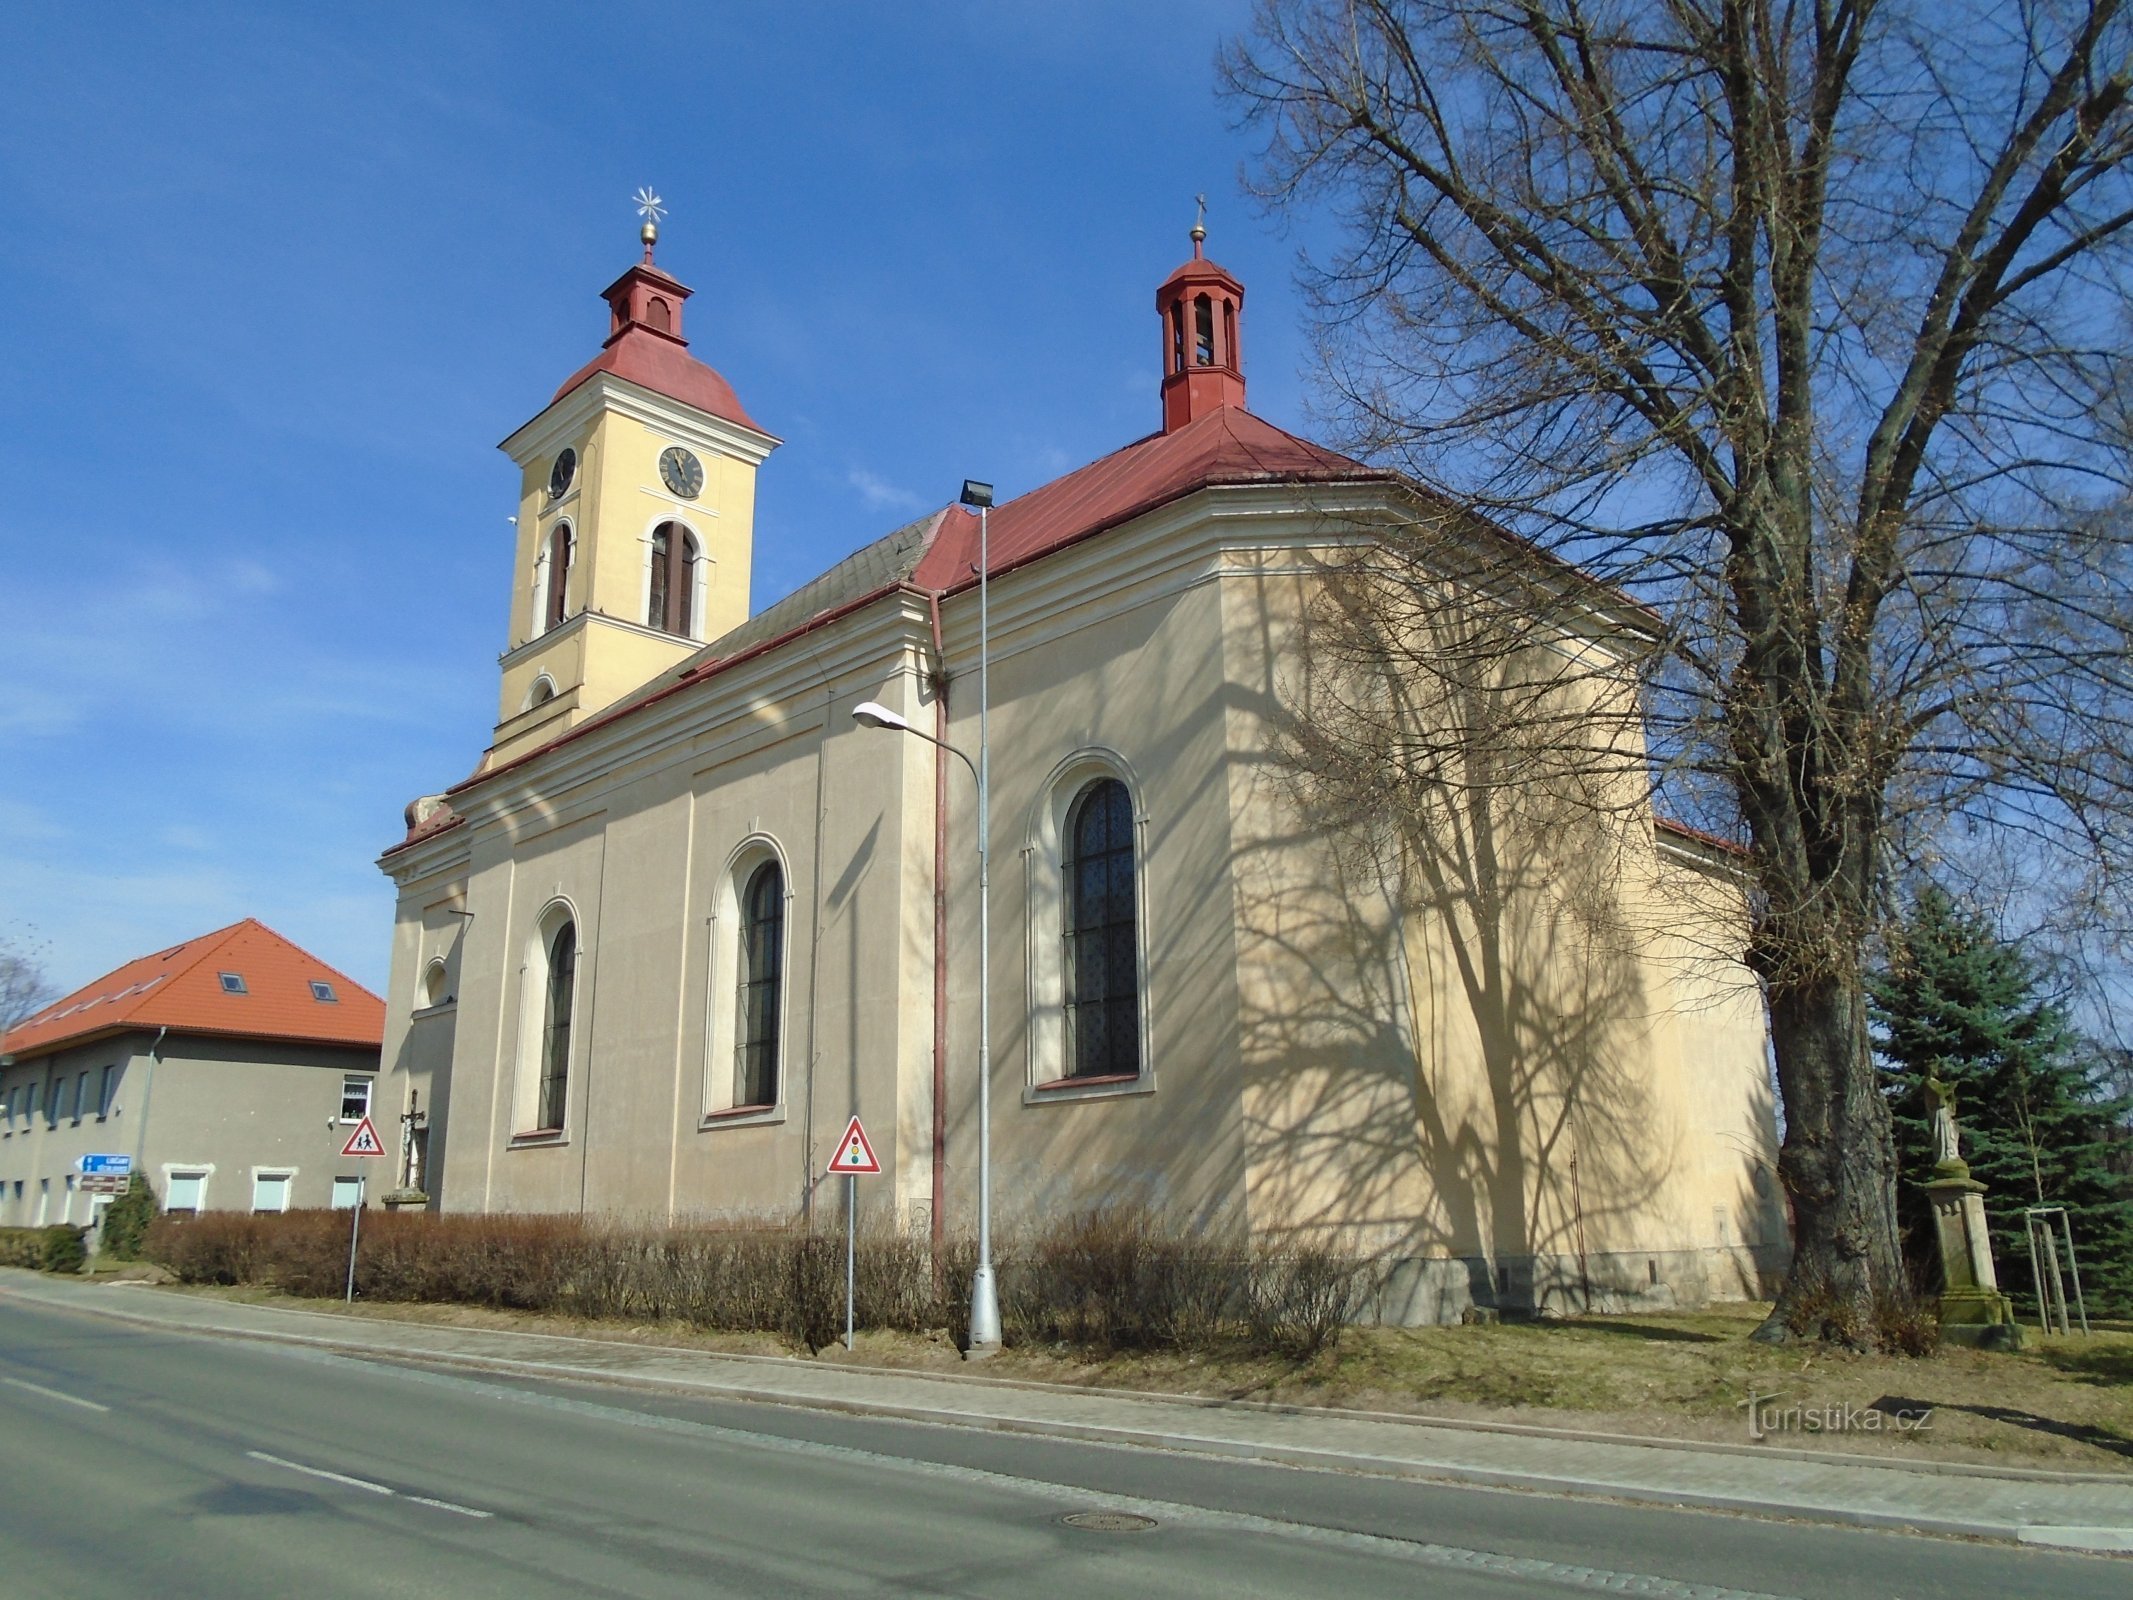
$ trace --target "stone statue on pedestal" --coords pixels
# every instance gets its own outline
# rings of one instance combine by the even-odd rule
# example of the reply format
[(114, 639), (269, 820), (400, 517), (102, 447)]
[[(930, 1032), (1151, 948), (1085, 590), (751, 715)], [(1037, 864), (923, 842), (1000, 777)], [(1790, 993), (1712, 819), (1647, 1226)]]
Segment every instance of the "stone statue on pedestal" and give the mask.
[(1941, 1337), (1946, 1342), (2013, 1350), (2021, 1346), (2021, 1331), (2014, 1318), (2011, 1301), (1998, 1289), (1983, 1202), (1985, 1186), (1972, 1178), (1961, 1156), (1954, 1092), (1937, 1074), (1928, 1072), (1923, 1088), (1932, 1112), (1936, 1157), (1936, 1177), (1922, 1186), (1932, 1202), (1943, 1271), (1943, 1290), (1940, 1300)]

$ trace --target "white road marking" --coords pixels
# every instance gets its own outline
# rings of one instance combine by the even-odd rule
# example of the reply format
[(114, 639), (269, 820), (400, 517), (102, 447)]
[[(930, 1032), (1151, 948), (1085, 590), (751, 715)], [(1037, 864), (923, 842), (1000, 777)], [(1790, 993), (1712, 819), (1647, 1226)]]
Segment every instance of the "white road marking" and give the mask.
[(109, 1406), (17, 1378), (9, 1377), (0, 1380), (8, 1384), (52, 1399), (101, 1413), (107, 1413), (111, 1410)]
[(245, 1452), (249, 1458), (315, 1477), (389, 1497), (402, 1498), (414, 1503), (478, 1519), (490, 1519), (493, 1513), (426, 1496), (403, 1493), (383, 1484), (281, 1458), (262, 1451), (253, 1450)]
[(388, 1486), (323, 1469), (291, 1461), (259, 1451), (247, 1451), (250, 1458), (308, 1475), (394, 1498), (396, 1492)]

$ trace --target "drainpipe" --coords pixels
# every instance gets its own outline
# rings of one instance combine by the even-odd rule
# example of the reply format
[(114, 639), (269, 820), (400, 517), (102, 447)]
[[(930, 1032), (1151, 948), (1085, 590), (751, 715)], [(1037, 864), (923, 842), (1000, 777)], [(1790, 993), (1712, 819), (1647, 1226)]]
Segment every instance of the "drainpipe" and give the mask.
[(949, 677), (944, 658), (939, 590), (928, 593), (933, 666), (931, 677), (935, 700), (934, 793), (934, 967), (933, 998), (930, 1244), (936, 1278), (944, 1261), (945, 1233), (947, 1060), (948, 1045), (947, 1010), (948, 796)]
[(156, 1065), (160, 1062), (162, 1045), (169, 1029), (160, 1027), (148, 1053), (149, 1064), (144, 1085), (134, 1160), (134, 1170), (142, 1172), (145, 1179), (145, 1145)]

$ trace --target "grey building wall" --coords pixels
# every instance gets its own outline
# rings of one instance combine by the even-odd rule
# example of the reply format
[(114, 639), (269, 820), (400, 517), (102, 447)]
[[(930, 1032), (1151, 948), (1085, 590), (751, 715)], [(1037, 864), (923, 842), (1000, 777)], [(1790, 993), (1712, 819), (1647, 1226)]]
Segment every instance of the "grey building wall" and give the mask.
[[(91, 1222), (94, 1198), (79, 1191), (80, 1158), (93, 1153), (127, 1154), (166, 1205), (174, 1175), (197, 1174), (201, 1210), (252, 1210), (259, 1176), (285, 1175), (261, 1197), (293, 1209), (330, 1205), (335, 1177), (362, 1174), (372, 1203), (393, 1184), (389, 1160), (359, 1161), (338, 1156), (355, 1122), (343, 1116), (346, 1079), (374, 1085), (380, 1063), (377, 1050), (332, 1046), (156, 1033), (135, 1031), (18, 1060), (0, 1070), (0, 1226)], [(390, 1147), (395, 1110), (373, 1105), (371, 1114)]]

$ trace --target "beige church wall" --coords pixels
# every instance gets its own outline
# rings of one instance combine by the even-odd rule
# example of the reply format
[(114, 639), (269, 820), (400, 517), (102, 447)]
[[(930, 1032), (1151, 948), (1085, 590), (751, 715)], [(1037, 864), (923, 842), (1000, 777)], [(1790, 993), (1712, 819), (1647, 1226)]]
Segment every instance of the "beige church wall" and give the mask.
[[(1154, 536), (1146, 543), (1096, 543), (1004, 577), (993, 585), (992, 711), (993, 1154), (996, 1217), (1005, 1229), (1113, 1200), (1148, 1205), (1182, 1222), (1205, 1228), (1241, 1225), (1242, 1176), (1236, 1092), (1235, 960), (1227, 913), (1228, 823), (1225, 793), (1220, 604), (1199, 563), (1179, 564)], [(1146, 1058), (1139, 1085), (1044, 1090), (1036, 1084), (1065, 1073), (1056, 1007), (1032, 992), (1043, 944), (1061, 939), (1055, 861), (1044, 818), (1100, 773), (1125, 778), (1136, 801)], [(972, 785), (952, 773), (949, 837), (955, 854), (949, 930), (951, 1080), (964, 1085), (977, 1042)], [(944, 622), (954, 679), (950, 738), (963, 750), (976, 750), (975, 594), (951, 599)], [(949, 1219), (962, 1229), (974, 1223), (975, 1096), (965, 1087), (951, 1093)]]
[[(620, 759), (587, 758), (577, 745), (540, 758), (466, 824), (471, 864), (453, 1043), (453, 1088), (440, 1189), (447, 1210), (581, 1210), (631, 1218), (797, 1215), (856, 1102), (888, 1171), (869, 1184), (865, 1203), (907, 1227), (930, 1190), (931, 760), (924, 746), (856, 726), (849, 707), (917, 674), (895, 674), (878, 661), (818, 687), (737, 689), (728, 704), (705, 697), (700, 727), (631, 745)], [(771, 1113), (725, 1118), (732, 1078), (732, 904), (747, 870), (765, 853), (781, 860), (787, 885), (779, 1103)], [(525, 979), (542, 910), (561, 899), (577, 913), (580, 945), (566, 1129), (561, 1140), (519, 1138), (527, 1092), (526, 1021), (544, 1004)], [(720, 918), (729, 930), (723, 967), (717, 953)], [(403, 917), (420, 896), (403, 890)]]
[[(1693, 1093), (1683, 1079), (1655, 912), (1649, 822), (1631, 815), (1573, 826), (1523, 793), (1447, 792), (1429, 818), (1427, 851), (1321, 830), (1310, 815), (1281, 734), (1285, 705), (1309, 706), (1295, 631), (1314, 578), (1271, 557), (1238, 557), (1227, 595), (1243, 1077), (1253, 1231), (1306, 1230), (1396, 1262), (1387, 1314), (1402, 1319), (1449, 1315), (1469, 1300), (1540, 1308), (1649, 1294), (1678, 1280), (1694, 1298), (1710, 1291), (1711, 1205), (1734, 1202), (1750, 1166), (1706, 1155), (1711, 1118), (1752, 1124), (1753, 1081), (1729, 1068)], [(1731, 1062), (1761, 1049), (1761, 1012), (1736, 998), (1712, 1011), (1706, 1027)]]
[[(397, 1187), (410, 1175), (407, 1133), (396, 1120), (413, 1106), (429, 1121), (424, 1158), (428, 1171), (412, 1173), (419, 1185), (439, 1172), (446, 1138), (442, 1109), (448, 1101), (458, 1011), (457, 994), (468, 922), (462, 914), (467, 889), (459, 839), (442, 847), (446, 862), (399, 884), (392, 940), (379, 1091), (379, 1131), (392, 1153), (387, 1189)], [(433, 1004), (429, 992), (431, 970), (441, 962), (443, 997)], [(428, 1182), (433, 1201), (436, 1183)]]

